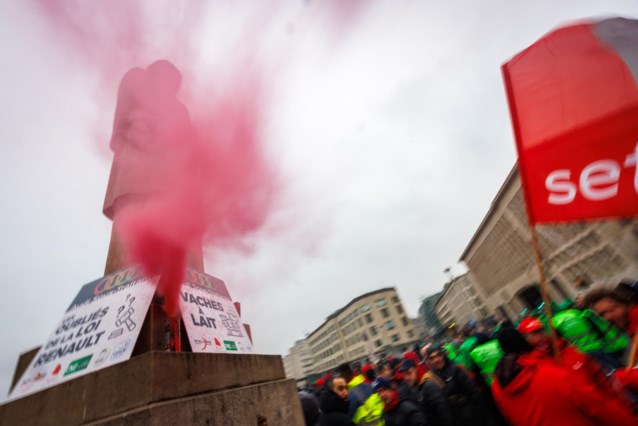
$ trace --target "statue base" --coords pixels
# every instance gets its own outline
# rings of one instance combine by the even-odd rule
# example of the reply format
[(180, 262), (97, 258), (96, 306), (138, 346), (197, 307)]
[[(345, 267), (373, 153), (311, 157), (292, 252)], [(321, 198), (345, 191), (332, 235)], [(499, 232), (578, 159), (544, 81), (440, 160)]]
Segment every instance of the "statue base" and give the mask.
[[(178, 353), (153, 351), (144, 353), (124, 362), (5, 404), (0, 407), (0, 424), (41, 425), (76, 425), (80, 424), (103, 425), (131, 425), (135, 424), (164, 425), (186, 424), (193, 425), (292, 425), (305, 424), (294, 380), (285, 378), (281, 356), (261, 355)], [(30, 351), (20, 357), (18, 368), (29, 363), (37, 351)]]

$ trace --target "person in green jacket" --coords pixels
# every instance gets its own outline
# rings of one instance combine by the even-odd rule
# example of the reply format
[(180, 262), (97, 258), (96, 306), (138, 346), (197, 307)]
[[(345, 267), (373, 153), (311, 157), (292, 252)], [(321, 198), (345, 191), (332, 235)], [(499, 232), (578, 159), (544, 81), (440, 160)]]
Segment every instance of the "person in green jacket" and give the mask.
[(611, 370), (622, 367), (622, 354), (629, 345), (630, 338), (591, 310), (566, 309), (553, 315), (552, 323), (558, 334), (564, 338), (581, 351), (592, 356), (607, 370)]
[(488, 385), (491, 386), (493, 381), (494, 373), (497, 364), (504, 355), (504, 353), (500, 346), (498, 340), (494, 339), (477, 346), (470, 352), (470, 356), (475, 365), (478, 367), (480, 373)]
[(478, 346), (486, 342), (489, 338), (484, 333), (478, 332), (476, 321), (472, 320), (463, 328), (462, 334), (466, 337), (460, 346), (454, 362), (463, 366), (468, 371), (475, 371), (476, 369), (470, 353)]

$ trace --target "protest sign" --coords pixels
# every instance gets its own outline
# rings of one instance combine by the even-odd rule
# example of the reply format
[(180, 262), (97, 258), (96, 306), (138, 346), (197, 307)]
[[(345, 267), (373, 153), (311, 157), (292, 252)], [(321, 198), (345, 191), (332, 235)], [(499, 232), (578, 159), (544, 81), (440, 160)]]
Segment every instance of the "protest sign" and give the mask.
[(253, 348), (242, 323), (239, 315), (223, 281), (209, 275), (199, 273), (188, 269), (185, 282), (180, 291), (179, 305), (184, 323), (193, 352), (220, 353), (252, 353)]
[(109, 275), (83, 286), (78, 294), (46, 342), (41, 347), (9, 395), (9, 399), (15, 399), (53, 386), (129, 359), (155, 291), (156, 285), (142, 276), (137, 268), (130, 268)]

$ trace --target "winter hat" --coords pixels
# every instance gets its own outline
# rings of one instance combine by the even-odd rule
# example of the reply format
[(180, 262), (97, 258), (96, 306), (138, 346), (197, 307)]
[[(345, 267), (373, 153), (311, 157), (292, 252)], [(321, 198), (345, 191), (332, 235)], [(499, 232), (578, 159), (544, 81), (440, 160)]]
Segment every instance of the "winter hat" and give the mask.
[(542, 322), (538, 318), (534, 317), (529, 317), (524, 319), (519, 323), (518, 327), (518, 331), (524, 334), (529, 333), (540, 330), (544, 330), (544, 326)]
[(404, 359), (403, 363), (402, 363), (400, 368), (399, 371), (404, 372), (408, 370), (410, 368), (416, 368), (416, 365), (414, 361), (413, 360), (408, 358), (409, 359)]
[(376, 378), (372, 385), (372, 386), (375, 391), (379, 391), (381, 389), (392, 389), (392, 387), (389, 381), (381, 377), (377, 377), (379, 378)]

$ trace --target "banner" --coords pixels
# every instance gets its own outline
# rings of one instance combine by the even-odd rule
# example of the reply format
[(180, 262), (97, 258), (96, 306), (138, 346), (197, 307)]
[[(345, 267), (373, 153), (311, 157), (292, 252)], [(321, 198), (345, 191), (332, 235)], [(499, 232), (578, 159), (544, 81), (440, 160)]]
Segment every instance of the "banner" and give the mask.
[(35, 356), (9, 395), (9, 401), (53, 386), (129, 359), (157, 286), (143, 277), (136, 268), (130, 268), (106, 276), (82, 287), (80, 291), (48, 339)]
[(638, 215), (638, 21), (621, 18), (615, 18), (561, 28), (547, 35), (502, 66), (519, 157), (518, 163), (531, 224), (573, 221), (610, 217), (626, 217)]
[(188, 270), (185, 282), (180, 291), (179, 305), (183, 320), (193, 352), (220, 353), (252, 353), (253, 348), (242, 323), (239, 315), (223, 281), (209, 275), (199, 273), (193, 270)]

